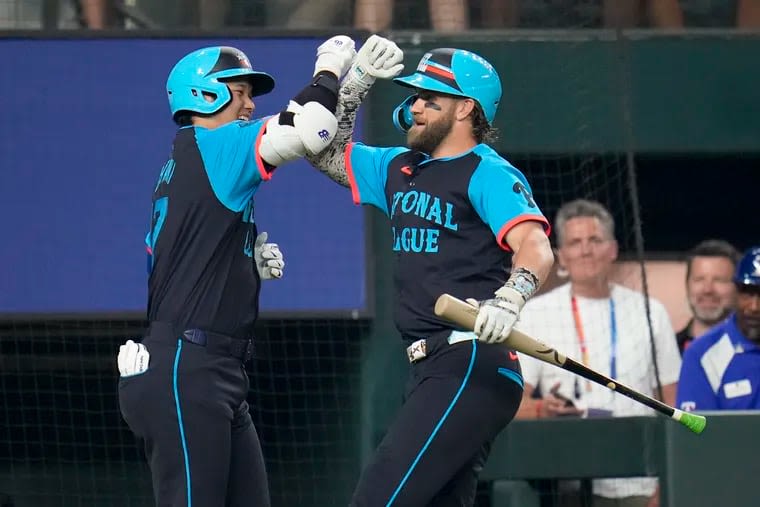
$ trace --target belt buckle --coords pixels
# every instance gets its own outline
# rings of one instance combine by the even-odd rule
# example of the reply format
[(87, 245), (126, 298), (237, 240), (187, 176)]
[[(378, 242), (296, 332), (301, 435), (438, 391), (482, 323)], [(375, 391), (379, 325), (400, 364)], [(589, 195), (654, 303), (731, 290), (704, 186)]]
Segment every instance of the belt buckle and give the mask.
[(414, 342), (406, 349), (408, 357), (410, 363), (413, 363), (417, 361), (426, 357), (427, 353), (426, 343), (426, 339), (421, 339)]

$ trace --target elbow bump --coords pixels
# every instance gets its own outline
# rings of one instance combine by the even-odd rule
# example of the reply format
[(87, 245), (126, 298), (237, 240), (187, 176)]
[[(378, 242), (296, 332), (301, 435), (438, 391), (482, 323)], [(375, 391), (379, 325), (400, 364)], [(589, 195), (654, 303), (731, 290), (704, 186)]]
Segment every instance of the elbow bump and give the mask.
[(300, 138), (307, 153), (311, 155), (316, 155), (326, 148), (333, 140), (337, 132), (338, 123), (334, 114), (321, 103), (312, 101), (300, 107), (300, 109), (294, 116), (293, 121), (294, 127)]
[(333, 140), (337, 132), (337, 120), (331, 112), (321, 104), (317, 102), (309, 102), (302, 106), (292, 101), (286, 111), (269, 120), (259, 148), (259, 154), (266, 162), (276, 167), (307, 155), (316, 155), (326, 148)]

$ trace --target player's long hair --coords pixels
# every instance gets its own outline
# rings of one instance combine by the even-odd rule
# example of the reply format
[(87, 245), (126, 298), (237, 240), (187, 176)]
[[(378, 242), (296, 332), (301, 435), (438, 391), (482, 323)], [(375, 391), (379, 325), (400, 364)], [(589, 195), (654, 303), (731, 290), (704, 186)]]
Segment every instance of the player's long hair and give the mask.
[(498, 138), (499, 133), (497, 128), (490, 125), (486, 118), (482, 108), (479, 104), (476, 103), (472, 113), (472, 118), (473, 134), (477, 142), (480, 143), (493, 144)]

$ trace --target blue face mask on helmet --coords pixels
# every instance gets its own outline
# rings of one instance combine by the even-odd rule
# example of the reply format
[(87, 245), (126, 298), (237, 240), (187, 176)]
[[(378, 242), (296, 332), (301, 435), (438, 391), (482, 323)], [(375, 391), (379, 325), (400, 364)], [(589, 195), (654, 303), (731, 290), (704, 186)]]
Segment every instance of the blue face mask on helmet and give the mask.
[(734, 282), (740, 286), (746, 286), (750, 285), (755, 286), (760, 286), (760, 247), (755, 247), (746, 251), (738, 265), (734, 277)]
[[(225, 81), (237, 79), (244, 79), (251, 83), (254, 96), (262, 95), (270, 92), (275, 87), (274, 79), (267, 73), (254, 71), (247, 56), (240, 50), (230, 47), (209, 47), (193, 51), (178, 61), (170, 73), (166, 84), (171, 113), (176, 122), (179, 112), (185, 111), (193, 113), (206, 114), (216, 113), (229, 103), (231, 96)], [(213, 98), (210, 102), (206, 96)]]
[[(439, 48), (426, 53), (420, 61), (414, 74), (404, 77), (394, 79), (394, 82), (406, 87), (473, 99), (480, 105), (489, 124), (493, 123), (501, 96), (502, 88), (498, 74), (491, 64), (477, 54), (465, 50), (448, 48)], [(393, 117), (394, 125), (404, 133), (413, 125), (411, 109), (417, 95), (409, 97), (394, 110)]]

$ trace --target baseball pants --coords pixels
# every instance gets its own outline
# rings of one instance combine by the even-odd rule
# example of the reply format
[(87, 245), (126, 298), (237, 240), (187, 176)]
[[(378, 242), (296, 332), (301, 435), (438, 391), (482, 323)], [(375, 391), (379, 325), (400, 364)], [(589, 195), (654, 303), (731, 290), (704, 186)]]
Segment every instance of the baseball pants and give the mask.
[(270, 507), (270, 502), (266, 471), (260, 443), (250, 415), (246, 399), (249, 383), (243, 364), (250, 355), (250, 342), (196, 330), (176, 332), (163, 323), (153, 323), (143, 342), (150, 354), (149, 367), (144, 373), (119, 379), (119, 397), (121, 413), (130, 428), (143, 443), (151, 473), (156, 507)]
[(473, 506), (475, 499), (478, 475), (486, 461), (493, 441), (498, 434), (513, 418), (521, 401), (523, 381), (516, 353), (499, 344), (488, 345), (474, 340), (449, 345), (445, 337), (427, 341), (427, 356), (412, 364), (403, 406), (360, 478), (351, 502), (353, 507), (434, 507)]

